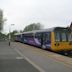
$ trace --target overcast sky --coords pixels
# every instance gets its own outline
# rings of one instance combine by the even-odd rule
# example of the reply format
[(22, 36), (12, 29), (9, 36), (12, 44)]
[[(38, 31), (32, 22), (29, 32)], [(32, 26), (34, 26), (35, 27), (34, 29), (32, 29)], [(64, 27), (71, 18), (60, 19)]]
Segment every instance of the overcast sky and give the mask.
[(48, 28), (58, 26), (65, 26), (65, 27), (69, 25), (70, 25), (70, 24), (72, 20), (72, 0), (0, 0), (0, 8), (3, 9), (4, 13), (4, 17), (8, 19), (7, 20), (4, 27), (4, 31), (7, 32), (9, 31), (9, 25), (12, 24), (16, 24), (10, 28), (12, 29), (10, 30), (17, 29), (17, 30), (20, 29), (18, 30), (22, 29), (27, 25), (32, 24), (30, 23), (35, 23), (39, 22), (44, 25), (44, 28)]

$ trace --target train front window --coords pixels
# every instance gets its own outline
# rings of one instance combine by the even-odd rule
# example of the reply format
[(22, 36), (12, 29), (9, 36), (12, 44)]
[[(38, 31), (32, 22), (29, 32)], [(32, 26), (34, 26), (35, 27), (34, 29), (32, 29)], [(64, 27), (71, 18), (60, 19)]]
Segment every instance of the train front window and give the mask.
[(69, 33), (68, 36), (68, 41), (72, 41), (72, 34)]
[(67, 41), (66, 34), (67, 33), (61, 33), (61, 40), (63, 41)]
[[(55, 28), (55, 30), (54, 30), (56, 34), (55, 34), (55, 39), (56, 39), (56, 41), (61, 41), (61, 42), (65, 42), (68, 41), (68, 39), (70, 40), (70, 37), (68, 36), (68, 33), (70, 30), (68, 28), (62, 28), (61, 27), (59, 28), (59, 27)], [(57, 33), (56, 32), (57, 32)], [(69, 37), (69, 38), (68, 38)]]
[(56, 32), (55, 33), (55, 41), (60, 41), (60, 33)]

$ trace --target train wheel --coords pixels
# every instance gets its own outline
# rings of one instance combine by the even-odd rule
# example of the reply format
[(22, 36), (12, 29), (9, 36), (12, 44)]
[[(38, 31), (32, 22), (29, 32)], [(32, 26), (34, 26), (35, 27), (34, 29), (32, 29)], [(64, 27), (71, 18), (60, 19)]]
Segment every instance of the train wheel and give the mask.
[(72, 54), (72, 50), (70, 53)]
[(63, 54), (66, 56), (69, 54), (66, 52)]

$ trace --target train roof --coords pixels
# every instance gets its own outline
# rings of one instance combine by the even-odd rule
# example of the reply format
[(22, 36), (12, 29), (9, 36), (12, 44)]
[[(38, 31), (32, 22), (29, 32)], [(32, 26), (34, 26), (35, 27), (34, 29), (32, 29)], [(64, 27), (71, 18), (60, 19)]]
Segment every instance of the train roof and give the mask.
[(28, 31), (26, 32), (14, 34), (17, 35), (30, 33), (42, 32), (50, 32), (60, 29), (68, 29), (64, 27), (55, 27), (51, 28), (39, 30)]
[(48, 29), (36, 30), (25, 32), (23, 32), (23, 34), (30, 33), (42, 32), (46, 32), (49, 31), (49, 32), (53, 31), (54, 28), (50, 28)]
[(64, 27), (54, 27), (52, 28), (44, 29), (40, 30), (36, 30), (25, 32), (22, 33), (24, 34), (31, 33), (42, 32), (50, 32), (60, 29), (68, 29)]

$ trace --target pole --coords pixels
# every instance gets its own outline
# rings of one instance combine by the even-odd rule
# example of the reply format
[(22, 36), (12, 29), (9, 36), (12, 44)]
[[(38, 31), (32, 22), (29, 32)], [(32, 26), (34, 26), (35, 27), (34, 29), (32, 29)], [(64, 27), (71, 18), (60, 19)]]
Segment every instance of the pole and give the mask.
[(11, 44), (11, 26), (15, 25), (13, 24), (11, 24), (9, 28), (9, 47)]
[(9, 28), (9, 47), (10, 45), (11, 36), (10, 33), (10, 26)]

